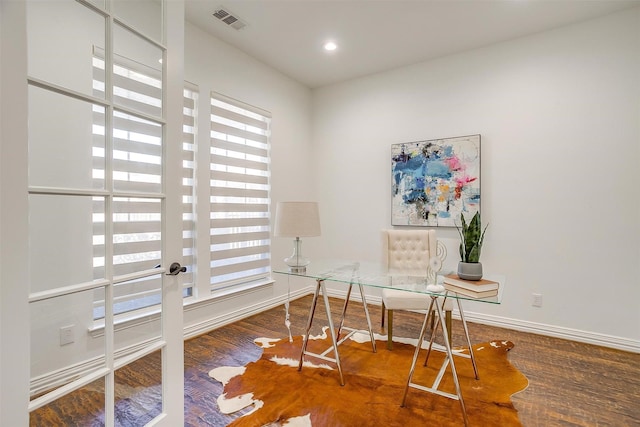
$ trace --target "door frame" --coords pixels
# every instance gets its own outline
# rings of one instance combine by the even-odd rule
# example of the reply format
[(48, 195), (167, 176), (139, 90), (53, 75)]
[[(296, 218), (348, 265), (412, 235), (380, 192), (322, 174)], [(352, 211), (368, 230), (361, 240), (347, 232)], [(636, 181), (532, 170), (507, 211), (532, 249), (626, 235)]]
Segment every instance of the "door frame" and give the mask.
[(30, 322), (28, 306), (28, 234), (27, 131), (27, 61), (26, 4), (21, 1), (0, 1), (0, 336), (3, 342), (0, 351), (0, 425), (28, 425), (29, 380), (30, 374)]
[[(182, 262), (182, 204), (181, 197), (182, 139), (184, 74), (184, 0), (167, 0), (165, 4), (165, 18), (166, 56), (163, 63), (166, 68), (167, 85), (164, 106), (166, 113), (165, 140), (165, 172), (164, 181), (167, 207), (166, 212), (165, 225), (171, 224), (170, 230), (163, 230), (168, 239), (163, 239), (164, 266), (168, 266), (174, 261)], [(163, 350), (163, 382), (163, 417), (154, 425), (171, 426), (184, 426), (184, 349), (182, 281), (179, 276), (163, 276), (168, 279), (165, 283), (162, 301), (163, 310), (162, 321), (162, 329), (166, 344)], [(166, 246), (166, 242), (181, 242), (170, 247)], [(167, 235), (169, 231), (174, 234)]]

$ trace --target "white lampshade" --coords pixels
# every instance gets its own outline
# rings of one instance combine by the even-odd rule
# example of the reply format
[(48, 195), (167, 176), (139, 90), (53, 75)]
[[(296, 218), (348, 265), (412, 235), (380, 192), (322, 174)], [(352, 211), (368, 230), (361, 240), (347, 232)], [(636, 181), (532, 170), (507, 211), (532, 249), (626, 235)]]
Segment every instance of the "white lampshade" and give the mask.
[(318, 204), (317, 202), (278, 202), (276, 208), (274, 232), (274, 236), (279, 237), (311, 237), (320, 236), (321, 233)]

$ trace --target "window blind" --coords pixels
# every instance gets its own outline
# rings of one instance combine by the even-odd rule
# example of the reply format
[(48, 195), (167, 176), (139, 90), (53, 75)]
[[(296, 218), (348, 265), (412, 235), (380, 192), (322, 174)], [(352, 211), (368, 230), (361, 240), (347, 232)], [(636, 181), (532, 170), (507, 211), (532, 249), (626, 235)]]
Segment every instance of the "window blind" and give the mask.
[(183, 256), (182, 265), (187, 267), (187, 271), (183, 275), (183, 281), (184, 297), (193, 296), (195, 283), (195, 237), (196, 233), (195, 212), (195, 176), (196, 166), (195, 161), (197, 126), (196, 121), (199, 92), (196, 85), (186, 83), (184, 91), (182, 161), (182, 204), (183, 210), (182, 214), (183, 222), (182, 234), (183, 248)]
[(265, 279), (270, 275), (270, 182), (269, 157), (270, 113), (214, 92), (211, 95), (210, 199), (211, 283), (213, 289)]

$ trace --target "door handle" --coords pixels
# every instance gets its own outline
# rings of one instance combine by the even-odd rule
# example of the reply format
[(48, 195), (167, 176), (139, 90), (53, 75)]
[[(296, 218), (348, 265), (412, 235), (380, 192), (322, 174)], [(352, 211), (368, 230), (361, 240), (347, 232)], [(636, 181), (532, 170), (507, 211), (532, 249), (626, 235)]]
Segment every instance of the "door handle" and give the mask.
[(169, 273), (166, 273), (166, 275), (177, 275), (181, 272), (186, 272), (187, 270), (186, 266), (181, 266), (179, 262), (175, 262), (171, 264), (169, 269)]

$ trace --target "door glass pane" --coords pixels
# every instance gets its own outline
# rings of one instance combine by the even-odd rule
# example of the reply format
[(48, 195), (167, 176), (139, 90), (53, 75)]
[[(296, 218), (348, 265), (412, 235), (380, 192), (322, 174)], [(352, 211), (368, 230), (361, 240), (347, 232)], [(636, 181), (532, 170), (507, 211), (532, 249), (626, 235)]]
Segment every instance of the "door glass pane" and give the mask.
[(120, 283), (114, 286), (114, 300), (113, 309), (116, 316), (132, 318), (131, 313), (135, 311), (139, 315), (145, 315), (149, 318), (144, 322), (136, 322), (135, 326), (116, 330), (115, 341), (116, 350), (125, 350), (130, 346), (137, 343), (150, 343), (158, 340), (162, 335), (160, 314), (162, 306), (161, 274)]
[(113, 237), (114, 251), (113, 265), (115, 277), (156, 268), (162, 262), (161, 199), (139, 198), (114, 198), (113, 205), (113, 225), (114, 233)]
[[(30, 303), (31, 339), (31, 371), (32, 399), (66, 384), (105, 366), (105, 335), (94, 336), (90, 332), (93, 322), (92, 304), (93, 290), (88, 290), (71, 294)], [(45, 425), (69, 425), (67, 424), (41, 424)]]
[(94, 46), (105, 48), (105, 18), (80, 3), (72, 0), (60, 0), (58, 1), (27, 1), (28, 72), (29, 76), (88, 95), (93, 93), (92, 64), (91, 56)]
[(113, 10), (116, 17), (122, 20), (148, 37), (158, 42), (162, 41), (161, 37), (162, 33), (162, 2), (155, 0), (138, 0), (134, 1), (128, 0), (115, 0), (113, 3)]
[(145, 425), (162, 413), (162, 374), (161, 351), (156, 351), (115, 371), (115, 425), (124, 427)]
[(114, 101), (117, 105), (121, 105), (157, 117), (162, 117), (162, 65), (160, 61), (162, 57), (162, 50), (123, 27), (115, 25), (114, 30)]
[(97, 427), (104, 426), (105, 400), (105, 382), (103, 377), (58, 399), (53, 402), (38, 409), (30, 413), (30, 427), (57, 426), (86, 426)]
[(42, 186), (81, 189), (104, 188), (105, 138), (104, 134), (105, 120), (104, 107), (86, 102), (33, 86), (29, 86), (29, 185), (34, 186)]
[(158, 310), (161, 303), (161, 276), (156, 276), (146, 277), (118, 284), (115, 289), (114, 313), (119, 314), (154, 307)]
[(158, 123), (146, 120), (127, 114), (116, 111), (114, 115), (113, 177), (115, 190), (134, 192), (155, 193), (161, 192), (162, 186), (162, 126)]
[[(45, 195), (31, 194), (29, 198), (29, 261), (31, 292), (39, 292), (76, 284), (90, 282), (101, 277), (103, 270), (96, 272), (93, 267), (104, 266), (104, 244), (100, 242), (100, 235), (104, 239), (104, 197)], [(86, 308), (90, 311), (90, 305)]]
[[(161, 275), (154, 275), (120, 283), (114, 286), (114, 314), (117, 316), (129, 317), (132, 312), (136, 311), (140, 314), (147, 313), (156, 313), (160, 310), (161, 298)], [(94, 319), (97, 320), (103, 319), (105, 314), (104, 305), (104, 289), (96, 289), (95, 294), (96, 304), (94, 310)], [(157, 329), (153, 327), (140, 334), (140, 335), (156, 337), (160, 335)]]

